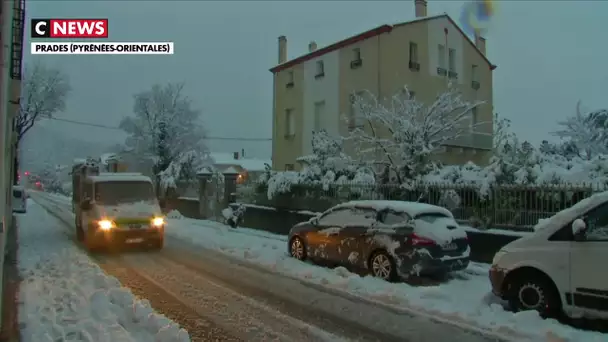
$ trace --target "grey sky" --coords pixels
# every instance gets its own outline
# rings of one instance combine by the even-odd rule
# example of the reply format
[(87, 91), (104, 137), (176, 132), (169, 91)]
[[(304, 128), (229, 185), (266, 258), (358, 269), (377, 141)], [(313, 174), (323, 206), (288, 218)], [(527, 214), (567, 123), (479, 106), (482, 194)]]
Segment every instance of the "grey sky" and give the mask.
[[(39, 56), (45, 61), (62, 68), (69, 74), (73, 88), (66, 111), (58, 117), (115, 126), (122, 116), (131, 112), (133, 94), (158, 82), (185, 81), (189, 95), (203, 112), (203, 120), (211, 136), (271, 138), (272, 78), (268, 69), (277, 63), (277, 36), (287, 35), (289, 59), (305, 53), (309, 42), (314, 39), (321, 47), (379, 25), (413, 19), (414, 1), (247, 1), (29, 1), (27, 6), (28, 18), (77, 17), (94, 17), (109, 18), (109, 33), (111, 41), (174, 41), (176, 54), (172, 56)], [(608, 46), (604, 43), (606, 31), (605, 20), (608, 13), (608, 1), (501, 1), (487, 39), (488, 57), (498, 68), (494, 73), (494, 98), (496, 111), (512, 120), (517, 134), (534, 142), (547, 138), (558, 120), (572, 114), (579, 99), (589, 108), (608, 107), (606, 97)], [(42, 123), (58, 133), (95, 141), (122, 142), (122, 132), (49, 121)], [(223, 152), (245, 149), (249, 155), (270, 157), (270, 142), (211, 141), (212, 150)], [(446, 12), (457, 20), (464, 1), (429, 1), (429, 16)]]

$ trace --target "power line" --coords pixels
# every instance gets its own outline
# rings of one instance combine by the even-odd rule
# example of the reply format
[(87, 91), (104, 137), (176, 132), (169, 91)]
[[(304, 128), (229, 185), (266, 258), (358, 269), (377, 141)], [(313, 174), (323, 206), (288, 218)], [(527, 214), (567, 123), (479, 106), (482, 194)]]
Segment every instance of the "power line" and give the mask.
[[(87, 122), (73, 120), (53, 117), (51, 118), (45, 117), (44, 119), (56, 121), (69, 123), (79, 125), (94, 127), (107, 129), (114, 130), (119, 130), (125, 132), (121, 128), (113, 126), (108, 126), (106, 125)], [(228, 140), (249, 141), (272, 141), (272, 138), (246, 138), (224, 137), (208, 136), (204, 138), (207, 140)]]

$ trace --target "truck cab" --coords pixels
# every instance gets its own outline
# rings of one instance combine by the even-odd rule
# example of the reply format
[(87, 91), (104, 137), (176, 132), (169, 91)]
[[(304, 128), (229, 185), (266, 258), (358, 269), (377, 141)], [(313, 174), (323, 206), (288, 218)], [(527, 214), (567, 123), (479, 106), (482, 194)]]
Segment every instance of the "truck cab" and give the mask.
[(155, 249), (161, 249), (164, 244), (164, 237), (165, 221), (155, 194), (151, 178), (138, 173), (98, 173), (96, 174), (88, 175), (81, 180), (79, 191), (74, 195), (73, 204), (75, 212), (75, 222), (78, 239), (84, 242), (88, 249), (93, 250), (118, 245), (144, 244)]

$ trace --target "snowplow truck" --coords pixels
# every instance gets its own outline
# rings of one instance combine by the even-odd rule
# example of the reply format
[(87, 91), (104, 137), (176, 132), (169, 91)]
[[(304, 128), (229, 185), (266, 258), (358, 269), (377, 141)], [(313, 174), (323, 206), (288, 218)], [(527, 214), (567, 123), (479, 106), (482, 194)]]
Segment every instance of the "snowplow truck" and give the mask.
[(72, 178), (73, 188), (72, 203), (75, 219), (76, 237), (90, 250), (99, 250), (112, 247), (137, 244), (147, 246), (153, 249), (162, 249), (164, 245), (164, 233), (166, 220), (162, 213), (153, 188), (153, 183), (150, 178), (139, 173), (115, 172), (106, 173), (100, 172), (100, 159), (90, 159), (75, 161), (72, 170)]

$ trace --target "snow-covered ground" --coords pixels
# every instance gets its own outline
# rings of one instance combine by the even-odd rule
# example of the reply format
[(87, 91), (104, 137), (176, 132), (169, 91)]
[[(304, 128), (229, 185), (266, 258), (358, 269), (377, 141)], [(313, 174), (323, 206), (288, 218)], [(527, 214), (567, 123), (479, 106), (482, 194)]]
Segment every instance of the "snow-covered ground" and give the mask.
[(19, 251), (18, 256), (20, 273), (23, 280), (19, 295), (19, 320), (23, 342), (79, 341), (102, 342), (168, 341), (183, 342), (190, 341), (188, 333), (173, 322), (162, 315), (155, 313), (147, 301), (138, 299), (113, 277), (108, 276), (82, 252), (60, 230), (65, 228), (52, 223), (58, 222), (32, 200), (28, 198), (28, 213), (18, 217), (19, 241)]
[[(217, 250), (235, 257), (267, 267), (274, 271), (299, 278), (302, 280), (345, 291), (367, 298), (417, 312), (422, 312), (457, 322), (465, 322), (518, 338), (522, 340), (526, 337), (536, 340), (559, 341), (608, 341), (608, 335), (596, 332), (578, 330), (555, 321), (541, 319), (536, 312), (511, 313), (505, 310), (500, 302), (490, 292), (488, 273), (489, 264), (472, 263), (467, 270), (455, 274), (454, 279), (442, 284), (431, 286), (414, 286), (402, 283), (398, 284), (389, 283), (370, 277), (362, 277), (352, 273), (341, 267), (330, 269), (295, 260), (287, 255), (287, 245), (285, 236), (244, 228), (232, 229), (216, 222), (183, 218), (175, 213), (170, 213), (166, 233), (171, 236), (189, 241), (200, 246)], [(69, 199), (53, 196), (55, 200), (63, 201), (68, 206)]]

